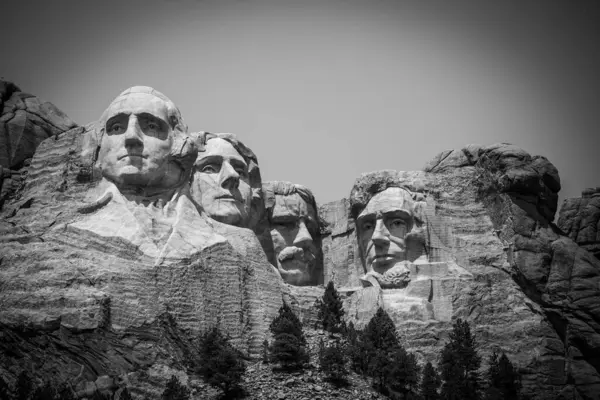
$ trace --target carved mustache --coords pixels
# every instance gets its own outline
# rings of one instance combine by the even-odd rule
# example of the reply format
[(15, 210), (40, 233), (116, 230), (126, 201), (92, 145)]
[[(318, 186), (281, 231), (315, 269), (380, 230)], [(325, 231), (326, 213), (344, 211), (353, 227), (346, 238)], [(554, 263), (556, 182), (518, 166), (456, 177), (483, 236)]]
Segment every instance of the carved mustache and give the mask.
[(278, 257), (279, 263), (283, 262), (287, 260), (296, 259), (303, 262), (309, 263), (313, 262), (316, 258), (314, 254), (308, 249), (305, 249), (293, 246), (290, 246), (285, 248), (279, 253)]

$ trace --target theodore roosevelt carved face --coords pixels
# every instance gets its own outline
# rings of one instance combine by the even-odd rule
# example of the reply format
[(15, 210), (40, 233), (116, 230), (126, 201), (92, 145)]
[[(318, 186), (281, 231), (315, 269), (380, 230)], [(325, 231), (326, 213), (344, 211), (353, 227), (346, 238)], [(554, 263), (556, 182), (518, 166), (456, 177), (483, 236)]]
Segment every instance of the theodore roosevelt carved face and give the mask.
[(288, 182), (273, 182), (271, 186), (275, 196), (274, 204), (269, 209), (269, 221), (271, 229), (271, 235), (277, 262), (277, 267), (285, 282), (294, 285), (307, 285), (315, 283), (318, 278), (314, 276), (320, 255), (319, 225), (317, 212), (312, 194), (308, 189), (300, 185), (295, 185)]

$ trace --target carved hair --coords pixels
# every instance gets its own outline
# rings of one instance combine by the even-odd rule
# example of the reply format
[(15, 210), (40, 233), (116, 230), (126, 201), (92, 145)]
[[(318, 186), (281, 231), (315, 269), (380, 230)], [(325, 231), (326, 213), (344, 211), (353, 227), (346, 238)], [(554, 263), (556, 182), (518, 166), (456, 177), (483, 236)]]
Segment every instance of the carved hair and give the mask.
[(420, 188), (420, 183), (408, 183), (402, 172), (391, 170), (383, 170), (363, 174), (357, 178), (350, 194), (350, 209), (351, 217), (355, 220), (375, 195), (389, 188), (396, 187), (405, 190), (414, 203), (412, 209), (413, 217), (421, 224), (424, 220), (423, 210), (424, 204), (424, 196), (420, 193), (415, 193), (413, 190)]
[[(352, 219), (356, 220), (360, 213), (364, 210), (371, 199), (377, 194), (393, 187), (402, 189), (412, 201), (409, 209), (414, 221), (411, 231), (407, 233), (405, 240), (409, 243), (414, 243), (408, 248), (422, 248), (427, 253), (428, 241), (426, 235), (426, 209), (427, 205), (422, 194), (413, 192), (416, 189), (421, 189), (421, 182), (412, 182), (406, 178), (402, 172), (391, 170), (383, 170), (363, 174), (356, 180), (350, 195), (350, 212)], [(359, 245), (359, 251), (366, 273), (366, 267), (364, 257), (362, 253), (363, 249)], [(408, 257), (410, 261), (420, 255), (418, 251)]]
[[(297, 194), (308, 204), (312, 206), (316, 213), (318, 210), (317, 205), (312, 191), (305, 186), (285, 181), (272, 181), (263, 183), (263, 190), (265, 198), (265, 204), (270, 220), (275, 204), (275, 195), (287, 196)], [(323, 226), (323, 222), (319, 217), (319, 229), (322, 230)]]

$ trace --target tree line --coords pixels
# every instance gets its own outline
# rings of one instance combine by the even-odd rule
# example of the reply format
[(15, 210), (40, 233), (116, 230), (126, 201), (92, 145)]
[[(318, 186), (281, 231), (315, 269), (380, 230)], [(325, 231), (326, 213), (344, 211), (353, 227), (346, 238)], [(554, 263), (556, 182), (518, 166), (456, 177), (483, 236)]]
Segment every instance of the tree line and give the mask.
[[(376, 390), (392, 399), (413, 400), (486, 400), (522, 399), (520, 374), (505, 354), (493, 351), (488, 360), (488, 369), (482, 374), (480, 370), (482, 360), (476, 349), (476, 341), (468, 323), (458, 318), (454, 323), (448, 341), (441, 351), (437, 368), (430, 362), (420, 366), (415, 355), (404, 349), (392, 319), (381, 307), (363, 329), (356, 329), (352, 323), (345, 325), (341, 298), (333, 283), (329, 281), (322, 298), (317, 301), (319, 327), (330, 334), (327, 345), (321, 338), (318, 354), (318, 365), (328, 380), (337, 385), (346, 385), (349, 369), (370, 381)], [(246, 367), (243, 355), (230, 342), (230, 338), (216, 326), (202, 333), (198, 341), (196, 361), (189, 367), (209, 384), (221, 390), (226, 399), (245, 395), (241, 383)], [(270, 326), (272, 342), (263, 341), (262, 361), (284, 372), (301, 370), (309, 366), (310, 357), (302, 323), (285, 301)], [(28, 375), (24, 372), (19, 375), (15, 386), (10, 388), (0, 376), (0, 399), (35, 400), (76, 399), (71, 387), (66, 384), (54, 385), (47, 383), (34, 388)], [(167, 382), (161, 396), (161, 400), (186, 400), (190, 398), (190, 390), (173, 375)], [(128, 400), (132, 398), (126, 387), (111, 395), (97, 393), (92, 396), (92, 400)]]

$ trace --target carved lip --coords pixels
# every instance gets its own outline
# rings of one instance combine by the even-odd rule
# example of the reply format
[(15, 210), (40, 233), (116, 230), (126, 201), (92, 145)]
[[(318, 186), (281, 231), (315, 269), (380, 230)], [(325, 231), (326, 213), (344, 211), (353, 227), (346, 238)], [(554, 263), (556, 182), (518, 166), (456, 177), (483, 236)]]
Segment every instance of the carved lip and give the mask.
[(147, 158), (147, 155), (139, 154), (132, 154), (128, 153), (123, 155), (122, 155), (118, 157), (118, 160), (120, 160), (127, 157), (134, 157)]

